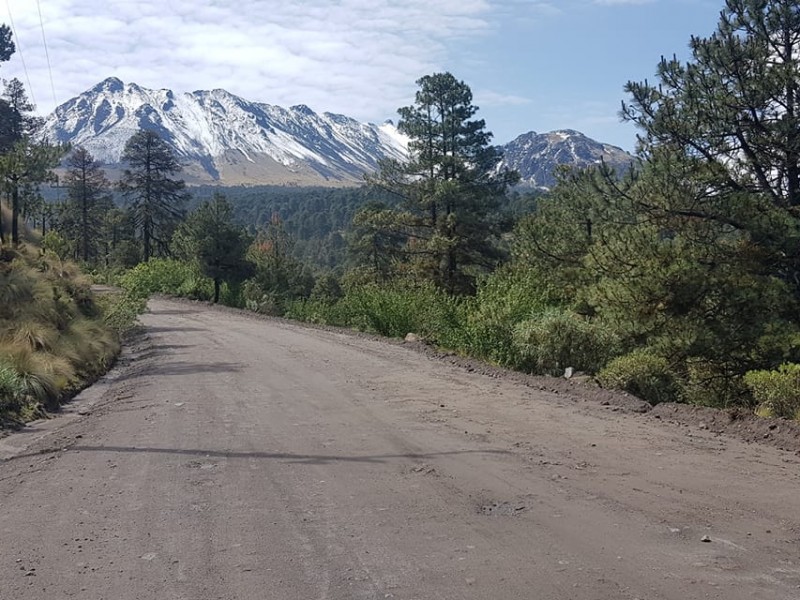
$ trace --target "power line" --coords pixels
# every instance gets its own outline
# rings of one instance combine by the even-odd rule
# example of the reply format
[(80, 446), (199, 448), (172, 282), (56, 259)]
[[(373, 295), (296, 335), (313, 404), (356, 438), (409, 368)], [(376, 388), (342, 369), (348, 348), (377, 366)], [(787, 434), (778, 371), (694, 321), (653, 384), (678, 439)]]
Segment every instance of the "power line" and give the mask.
[(17, 50), (18, 50), (28, 86), (32, 102), (35, 107), (36, 103), (33, 89), (24, 57), (19, 37), (17, 33), (10, 7), (9, 0), (6, 0), (6, 5), (8, 13), (9, 19)]
[(47, 62), (50, 84), (53, 97), (54, 107), (57, 106), (57, 101), (52, 70), (48, 47), (46, 38), (41, 9), (40, 0), (36, 0), (43, 43)]

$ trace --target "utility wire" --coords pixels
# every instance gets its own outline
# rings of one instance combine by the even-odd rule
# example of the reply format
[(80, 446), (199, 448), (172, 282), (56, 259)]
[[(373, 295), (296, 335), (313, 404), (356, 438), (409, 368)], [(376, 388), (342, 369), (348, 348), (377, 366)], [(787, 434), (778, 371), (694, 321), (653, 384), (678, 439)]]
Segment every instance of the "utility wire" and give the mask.
[(6, 0), (6, 5), (16, 48), (18, 50), (28, 86), (29, 91), (34, 107), (36, 103), (33, 89), (24, 57), (22, 48), (19, 37), (17, 33), (12, 14), (9, 2), (9, 0)]
[(40, 0), (36, 0), (38, 13), (40, 21), (40, 25), (43, 43), (47, 62), (50, 84), (53, 97), (54, 107), (58, 105), (57, 101), (51, 64), (44, 26), (40, 2)]

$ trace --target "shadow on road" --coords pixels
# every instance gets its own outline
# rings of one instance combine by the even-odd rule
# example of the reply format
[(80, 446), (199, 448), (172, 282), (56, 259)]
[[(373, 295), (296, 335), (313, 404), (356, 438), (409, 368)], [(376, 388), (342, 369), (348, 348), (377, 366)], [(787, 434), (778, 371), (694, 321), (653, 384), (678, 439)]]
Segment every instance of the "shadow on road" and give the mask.
[(175, 327), (153, 326), (145, 326), (145, 333), (162, 333), (185, 332), (202, 332), (207, 331), (207, 329), (194, 327)]
[[(130, 372), (115, 379), (115, 381), (124, 381), (142, 377), (159, 376), (170, 376), (193, 375), (208, 373), (218, 374), (221, 373), (234, 373), (242, 371), (242, 365), (235, 363), (225, 363), (221, 362), (213, 363), (190, 363), (184, 362), (161, 365), (149, 366), (138, 371)], [(160, 354), (154, 353), (146, 358), (158, 356)]]
[(178, 315), (183, 316), (201, 313), (204, 312), (204, 309), (185, 307), (187, 308), (173, 309), (149, 309), (148, 312), (155, 315)]
[(165, 448), (110, 446), (77, 446), (71, 446), (71, 450), (88, 452), (168, 454), (214, 458), (241, 458), (248, 459), (252, 458), (281, 460), (294, 463), (313, 465), (322, 465), (340, 462), (356, 462), (381, 464), (393, 459), (407, 459), (418, 460), (429, 459), (441, 456), (469, 454), (484, 454), (507, 455), (511, 452), (504, 450), (465, 450), (446, 452), (391, 454), (368, 456), (349, 456), (315, 455), (269, 452), (250, 452)]

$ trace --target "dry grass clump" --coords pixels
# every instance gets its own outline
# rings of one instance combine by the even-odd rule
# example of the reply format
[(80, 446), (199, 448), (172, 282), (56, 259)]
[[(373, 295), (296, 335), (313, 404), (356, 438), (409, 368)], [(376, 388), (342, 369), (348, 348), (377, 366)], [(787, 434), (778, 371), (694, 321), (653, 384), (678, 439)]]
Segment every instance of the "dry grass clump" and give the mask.
[(76, 265), (32, 247), (4, 248), (0, 249), (0, 427), (4, 417), (30, 414), (37, 406), (54, 407), (106, 370), (119, 351), (118, 335), (103, 323), (102, 315), (92, 296), (89, 279), (80, 273)]

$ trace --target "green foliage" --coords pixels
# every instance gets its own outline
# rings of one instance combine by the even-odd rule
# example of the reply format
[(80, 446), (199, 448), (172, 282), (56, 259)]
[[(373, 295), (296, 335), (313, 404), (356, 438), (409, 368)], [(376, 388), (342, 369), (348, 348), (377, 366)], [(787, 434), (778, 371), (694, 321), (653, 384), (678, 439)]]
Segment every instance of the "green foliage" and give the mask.
[(400, 338), (409, 333), (414, 333), (427, 340), (441, 343), (450, 335), (448, 318), (458, 304), (458, 300), (450, 298), (441, 291), (430, 284), (415, 286), (369, 284), (351, 289), (337, 301), (313, 299), (291, 303), (285, 316), (313, 322), (353, 328), (390, 337)]
[(609, 328), (600, 322), (588, 319), (569, 310), (557, 309), (551, 309), (536, 317), (519, 323), (514, 329), (514, 342), (519, 358), (519, 368), (532, 373), (551, 375), (562, 375), (567, 367), (572, 367), (579, 371), (595, 373), (619, 352), (619, 340)]
[(520, 364), (518, 348), (514, 341), (514, 331), (518, 324), (544, 311), (550, 304), (550, 293), (534, 271), (507, 265), (479, 282), (476, 298), (465, 299), (454, 313), (458, 323), (446, 328), (450, 333), (449, 338), (441, 340), (442, 345), (479, 358), (510, 368), (518, 368)]
[(41, 239), (41, 247), (46, 252), (50, 252), (57, 256), (62, 260), (66, 260), (73, 254), (74, 250), (73, 245), (62, 235), (55, 231), (50, 231)]
[(174, 242), (183, 255), (196, 263), (203, 275), (211, 279), (214, 285), (213, 302), (218, 303), (220, 294), (220, 287), (223, 282), (240, 283), (249, 275), (252, 269), (245, 257), (250, 241), (243, 229), (234, 225), (232, 221), (232, 208), (223, 195), (217, 193), (212, 200), (206, 202), (193, 212), (185, 222), (180, 225), (175, 235)]
[(119, 337), (133, 329), (137, 323), (138, 316), (144, 312), (146, 308), (147, 299), (135, 294), (123, 293), (125, 294), (106, 294), (98, 299), (103, 317), (103, 321), (106, 326), (117, 333)]
[[(342, 268), (347, 260), (346, 232), (350, 227), (354, 216), (361, 207), (371, 202), (381, 202), (391, 205), (397, 204), (397, 198), (386, 192), (365, 186), (343, 188), (321, 187), (256, 186), (249, 187), (224, 187), (224, 193), (231, 203), (236, 223), (247, 226), (250, 234), (267, 229), (276, 215), (280, 218), (286, 232), (294, 241), (291, 251), (292, 257), (318, 269), (327, 270)], [(213, 198), (220, 190), (218, 186), (201, 187), (192, 189), (196, 204)]]
[(258, 236), (248, 251), (247, 257), (254, 267), (254, 275), (242, 285), (242, 298), (249, 309), (265, 314), (280, 316), (284, 314), (289, 304), (295, 300), (308, 298), (314, 288), (315, 282), (310, 269), (291, 255), (292, 240), (285, 230), (278, 216), (274, 215), (269, 228)]
[(120, 180), (119, 187), (126, 199), (141, 243), (142, 258), (146, 263), (152, 256), (166, 254), (175, 228), (184, 216), (185, 205), (188, 200), (184, 181), (173, 177), (182, 169), (168, 145), (156, 132), (149, 130), (140, 130), (129, 139), (123, 152), (122, 159), (128, 166)]
[(0, 361), (0, 416), (6, 411), (19, 409), (22, 403), (22, 399), (25, 393), (25, 387), (21, 377), (11, 363), (4, 361)]
[(377, 281), (385, 281), (395, 263), (404, 264), (401, 275), (416, 282), (430, 281), (450, 294), (474, 293), (476, 276), (490, 271), (503, 257), (498, 241), (501, 229), (500, 204), (507, 185), (518, 180), (519, 175), (506, 169), (496, 170), (502, 158), (496, 147), (489, 144), (492, 134), (486, 131), (484, 121), (473, 119), (478, 109), (472, 103), (472, 94), (469, 87), (449, 73), (438, 73), (418, 79), (419, 88), (413, 105), (400, 108), (399, 130), (409, 136), (410, 161), (387, 160), (380, 162), (380, 172), (368, 179), (374, 187), (389, 191), (401, 199), (399, 208), (370, 206), (356, 216), (357, 231), (351, 243), (361, 259), (378, 277)]
[(800, 364), (787, 363), (780, 365), (777, 370), (748, 371), (743, 380), (752, 393), (755, 400), (759, 405), (759, 413), (768, 416), (790, 418), (800, 420)]
[(186, 296), (195, 299), (210, 300), (213, 296), (213, 282), (201, 274), (197, 266), (173, 259), (153, 259), (148, 262), (141, 263), (121, 276), (118, 284), (132, 297), (142, 299), (148, 298), (154, 294), (163, 294), (175, 296)]
[(67, 199), (62, 208), (59, 220), (59, 229), (65, 237), (74, 242), (75, 258), (86, 264), (97, 264), (105, 249), (103, 239), (107, 225), (107, 215), (113, 208), (111, 193), (111, 185), (100, 165), (88, 151), (78, 146), (66, 159), (67, 174), (65, 180), (67, 191)]
[(678, 378), (671, 368), (667, 360), (646, 350), (640, 349), (623, 356), (618, 357), (610, 361), (607, 366), (600, 371), (597, 377), (601, 385), (606, 388), (624, 390), (653, 405), (663, 402), (674, 402), (680, 400), (680, 386)]
[(311, 292), (310, 299), (326, 302), (334, 302), (343, 297), (344, 292), (337, 278), (330, 273), (317, 278), (314, 287)]

